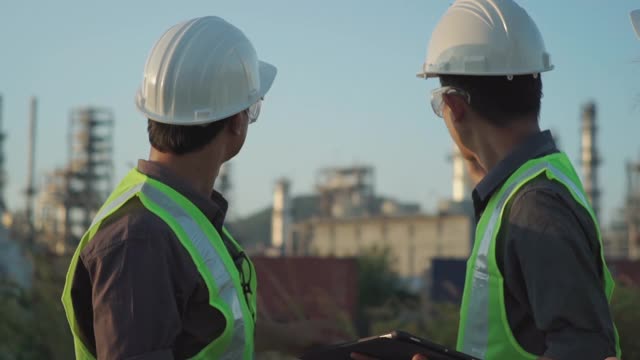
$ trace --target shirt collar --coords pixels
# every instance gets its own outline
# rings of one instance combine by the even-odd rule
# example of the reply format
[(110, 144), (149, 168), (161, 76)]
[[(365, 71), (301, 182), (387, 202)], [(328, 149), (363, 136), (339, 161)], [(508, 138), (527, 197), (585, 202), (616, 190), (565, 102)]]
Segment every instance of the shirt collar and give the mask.
[(532, 135), (519, 145), (493, 168), (488, 173), (477, 185), (472, 194), (476, 215), (482, 212), (487, 203), (491, 197), (510, 176), (527, 161), (554, 153), (559, 151), (550, 131), (546, 130)]
[(167, 185), (184, 196), (195, 205), (208, 218), (219, 233), (221, 233), (228, 206), (226, 199), (219, 193), (213, 189), (209, 197), (204, 196), (169, 169), (158, 163), (139, 159), (137, 168), (140, 172)]

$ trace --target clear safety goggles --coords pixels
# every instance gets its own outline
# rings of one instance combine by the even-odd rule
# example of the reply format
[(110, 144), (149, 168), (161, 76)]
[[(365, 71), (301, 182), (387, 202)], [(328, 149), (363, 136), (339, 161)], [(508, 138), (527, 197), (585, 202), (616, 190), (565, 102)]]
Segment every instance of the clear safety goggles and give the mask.
[(260, 114), (261, 109), (261, 105), (263, 100), (262, 98), (252, 105), (246, 110), (247, 112), (248, 117), (249, 121), (249, 124), (255, 123), (257, 120)]
[(430, 102), (433, 110), (436, 115), (441, 118), (443, 117), (443, 110), (444, 104), (443, 95), (448, 94), (454, 94), (463, 97), (469, 105), (471, 103), (471, 99), (469, 94), (465, 91), (455, 87), (449, 86), (445, 86), (436, 89), (431, 92), (431, 98)]

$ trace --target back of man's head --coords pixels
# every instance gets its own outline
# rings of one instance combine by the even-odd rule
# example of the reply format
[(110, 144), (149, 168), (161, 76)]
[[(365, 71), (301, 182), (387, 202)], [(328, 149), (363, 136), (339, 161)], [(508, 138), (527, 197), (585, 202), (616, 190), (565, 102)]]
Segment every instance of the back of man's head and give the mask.
[(540, 112), (542, 93), (542, 85), (541, 76), (526, 75), (514, 76), (510, 79), (506, 76), (479, 76), (457, 75), (440, 75), (441, 86), (451, 86), (463, 90), (469, 94), (471, 108), (479, 115), (496, 127), (507, 127), (515, 121), (530, 118), (537, 120)]
[(200, 150), (213, 141), (221, 134), (230, 118), (229, 118), (202, 125), (186, 126), (167, 124), (148, 119), (148, 133), (149, 141), (152, 147), (161, 152), (176, 155), (185, 155)]

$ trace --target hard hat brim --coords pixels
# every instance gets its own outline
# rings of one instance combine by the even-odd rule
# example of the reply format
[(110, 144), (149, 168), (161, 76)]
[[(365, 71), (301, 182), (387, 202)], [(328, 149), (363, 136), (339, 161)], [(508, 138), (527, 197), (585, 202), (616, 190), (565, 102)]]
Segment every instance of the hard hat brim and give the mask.
[(522, 71), (512, 71), (508, 73), (505, 71), (483, 72), (446, 71), (436, 72), (427, 72), (423, 71), (416, 74), (416, 77), (426, 79), (438, 77), (441, 75), (451, 75), (474, 76), (515, 76), (528, 75), (539, 74), (544, 72), (548, 72), (554, 69), (555, 65), (549, 65), (549, 66), (537, 71), (528, 70)]
[(259, 89), (260, 98), (264, 97), (271, 87), (275, 79), (277, 72), (277, 68), (273, 65), (263, 61), (259, 61), (260, 85), (260, 91)]
[(640, 38), (640, 9), (635, 10), (631, 11), (630, 15), (631, 23), (637, 37)]

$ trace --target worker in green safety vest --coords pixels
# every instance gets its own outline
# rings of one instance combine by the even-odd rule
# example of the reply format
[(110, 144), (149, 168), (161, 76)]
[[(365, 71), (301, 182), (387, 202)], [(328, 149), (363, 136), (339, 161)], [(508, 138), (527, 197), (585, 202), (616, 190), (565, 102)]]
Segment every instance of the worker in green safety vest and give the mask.
[(556, 146), (550, 132), (540, 130), (539, 121), (542, 93), (541, 73), (554, 69), (539, 29), (527, 12), (512, 0), (457, 0), (449, 8), (432, 33), (425, 62), (419, 76), (425, 78), (439, 77), (441, 87), (432, 91), (431, 104), (436, 116), (443, 118), (452, 138), (469, 164), (469, 170), (476, 180), (473, 201), (477, 224), (473, 249), (468, 262), (462, 302), (457, 346), (458, 350), (483, 359), (598, 359), (620, 356), (617, 333), (608, 306), (615, 285), (604, 258), (602, 240), (594, 207), (569, 159)]
[(257, 120), (262, 102), (276, 75), (276, 67), (259, 60), (252, 44), (239, 29), (218, 17), (203, 17), (180, 23), (166, 31), (152, 49), (145, 66), (144, 77), (136, 98), (136, 106), (148, 120), (148, 136), (151, 146), (149, 161), (140, 160), (137, 167), (130, 171), (105, 202), (80, 242), (70, 265), (62, 299), (74, 340), (76, 359), (252, 359), (256, 350), (276, 350), (296, 356), (308, 347), (325, 341), (322, 324), (305, 322), (291, 325), (281, 325), (262, 319), (258, 321), (256, 274), (251, 261), (223, 225), (227, 206), (225, 199), (212, 189), (221, 165), (236, 155), (242, 148), (250, 124)]
[[(475, 239), (467, 267), (456, 350), (487, 360), (547, 359), (562, 360), (602, 360), (621, 356), (616, 332), (608, 305), (615, 285), (604, 259), (602, 240), (594, 207), (569, 159), (558, 149), (549, 131), (540, 131), (539, 121), (542, 93), (541, 73), (552, 70), (553, 66), (538, 28), (526, 11), (511, 0), (456, 0), (449, 8), (432, 33), (425, 62), (418, 76), (424, 78), (439, 77), (441, 86), (431, 93), (431, 105), (436, 115), (444, 120), (451, 136), (468, 165), (468, 170), (476, 185), (472, 195), (476, 221)], [(414, 360), (424, 359), (423, 355), (415, 355)]]

